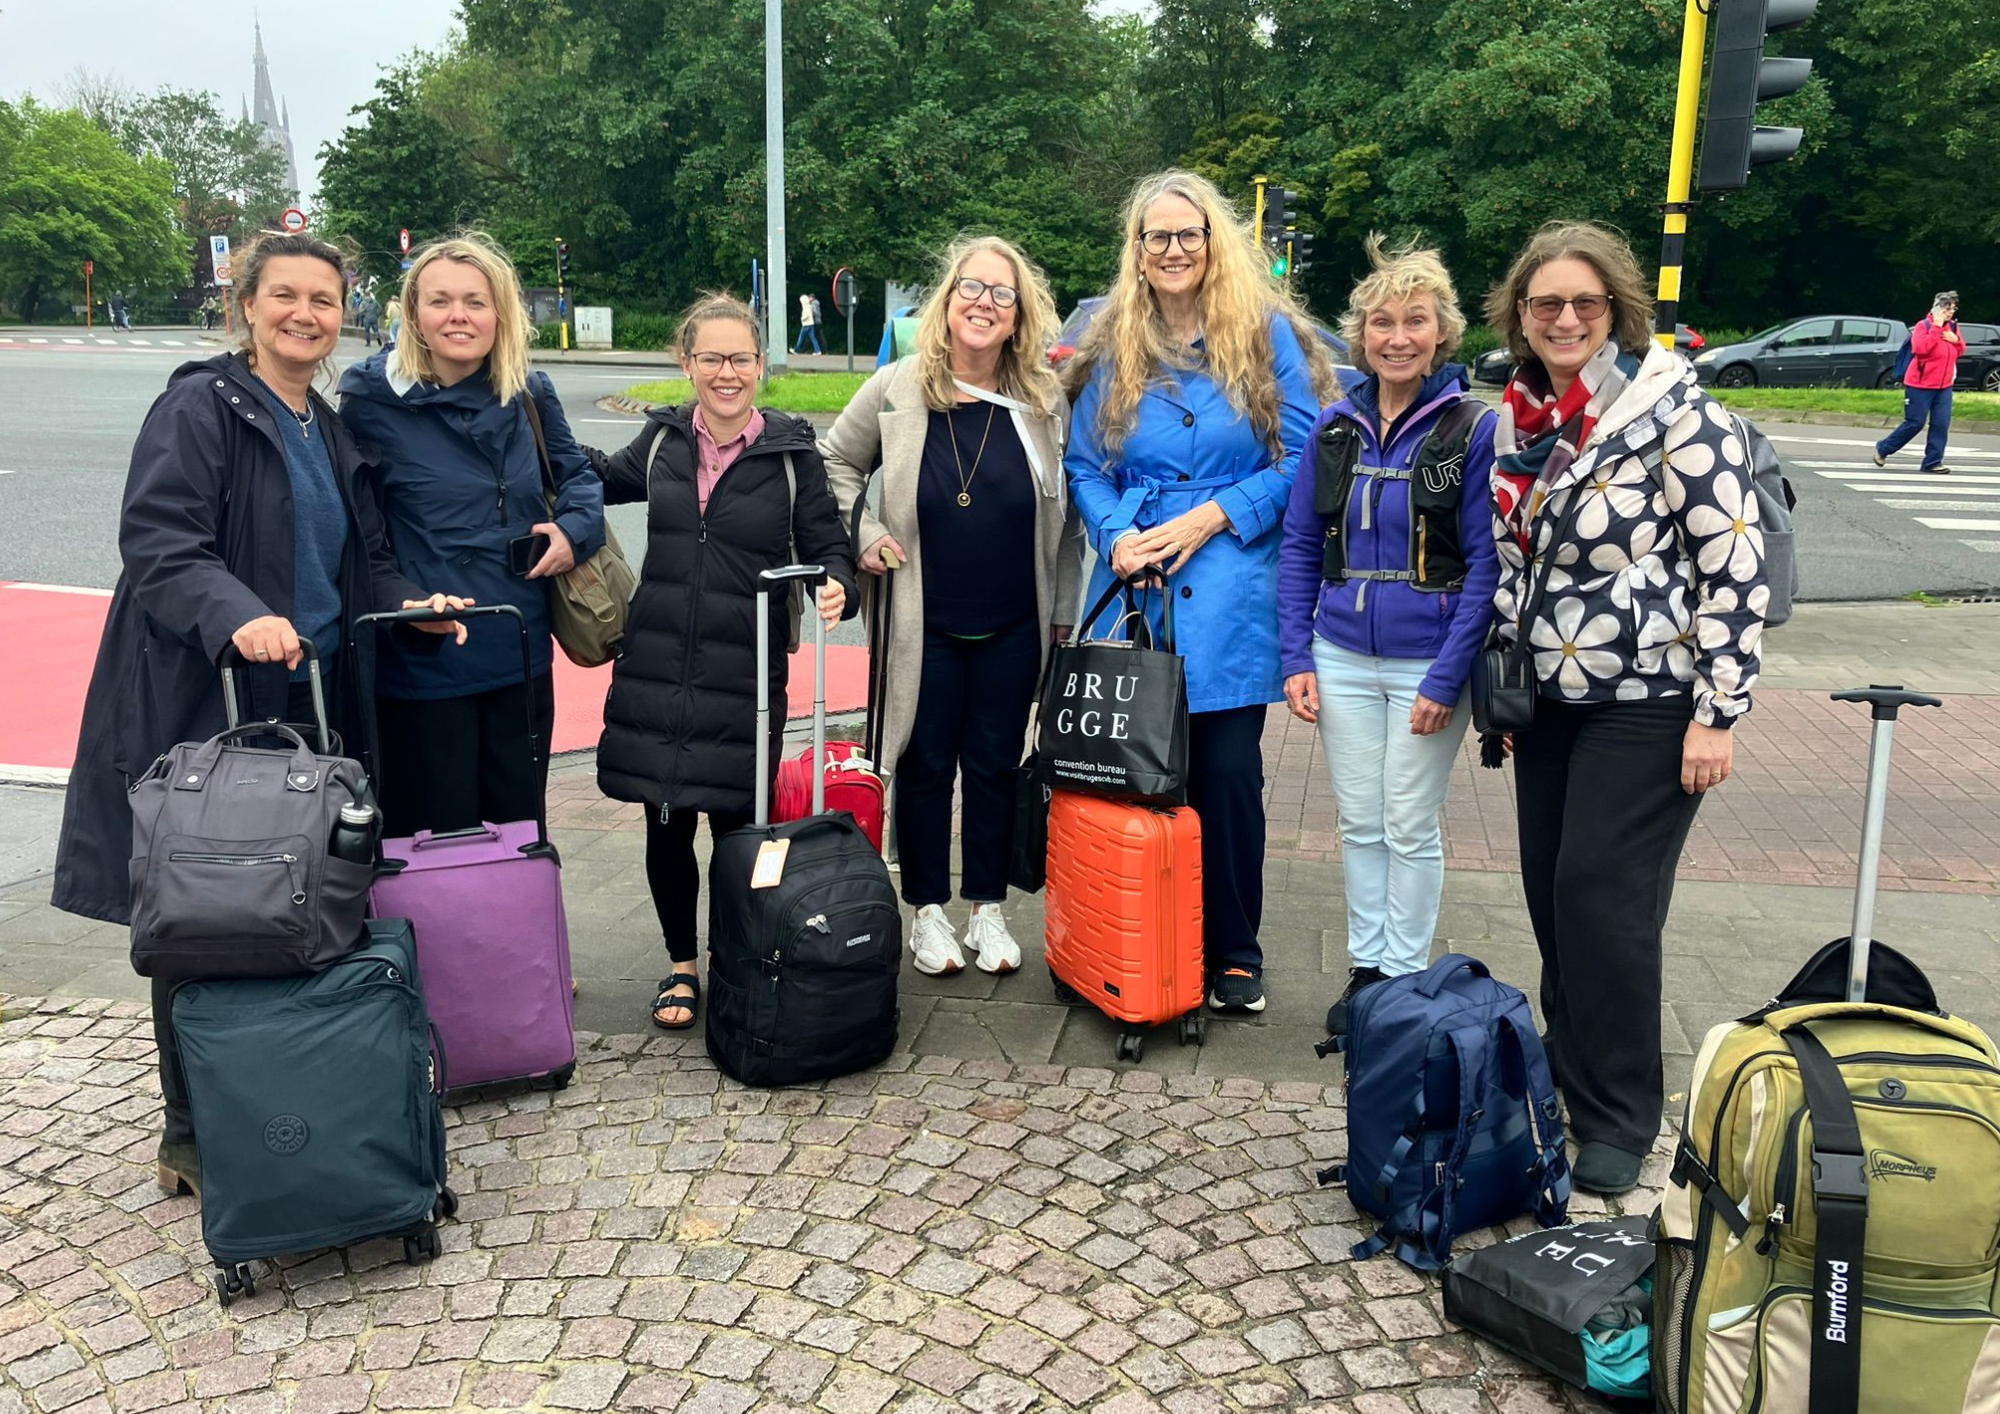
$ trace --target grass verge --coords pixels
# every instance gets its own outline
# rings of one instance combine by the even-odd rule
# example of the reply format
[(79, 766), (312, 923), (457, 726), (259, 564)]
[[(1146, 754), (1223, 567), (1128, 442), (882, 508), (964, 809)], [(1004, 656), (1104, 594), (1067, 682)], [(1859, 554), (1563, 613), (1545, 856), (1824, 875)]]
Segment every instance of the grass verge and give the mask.
[[(796, 413), (837, 413), (842, 410), (870, 375), (865, 373), (823, 372), (798, 372), (775, 376), (766, 382), (757, 399), (758, 407)], [(692, 399), (692, 387), (687, 379), (668, 379), (637, 384), (624, 390), (623, 396), (643, 402), (679, 404)]]
[[(1876, 416), (1899, 420), (1903, 411), (1902, 389), (1808, 388), (1753, 388), (1709, 390), (1725, 405), (1741, 408), (1796, 410)], [(2000, 420), (2000, 394), (1959, 392), (1953, 398), (1953, 417), (1983, 420)]]

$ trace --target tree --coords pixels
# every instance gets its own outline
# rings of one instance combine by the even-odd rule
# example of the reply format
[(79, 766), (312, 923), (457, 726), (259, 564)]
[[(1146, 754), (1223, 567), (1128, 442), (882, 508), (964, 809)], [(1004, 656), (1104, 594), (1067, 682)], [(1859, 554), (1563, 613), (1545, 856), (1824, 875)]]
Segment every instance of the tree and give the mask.
[(286, 184), (283, 155), (266, 141), (262, 129), (252, 122), (226, 120), (209, 93), (165, 88), (125, 104), (114, 127), (127, 151), (160, 158), (171, 167), (180, 223), (198, 275), (205, 271), (209, 236), (276, 227), (282, 211), (297, 199), (297, 191)]
[(1268, 0), (1159, 0), (1151, 30), (1151, 48), (1141, 80), (1155, 124), (1172, 153), (1191, 147), (1197, 134), (1221, 134), (1243, 113), (1263, 101), (1269, 88), (1270, 50), (1262, 29), (1269, 10)]
[(136, 158), (121, 148), (106, 130), (78, 111), (45, 109), (26, 99), (16, 106), (0, 100), (0, 289), (13, 294), (22, 318), (33, 319), (45, 295), (83, 290), (83, 261), (94, 260), (99, 288), (133, 291), (177, 284), (184, 271), (180, 236), (175, 224), (172, 174), (166, 163), (154, 158)]

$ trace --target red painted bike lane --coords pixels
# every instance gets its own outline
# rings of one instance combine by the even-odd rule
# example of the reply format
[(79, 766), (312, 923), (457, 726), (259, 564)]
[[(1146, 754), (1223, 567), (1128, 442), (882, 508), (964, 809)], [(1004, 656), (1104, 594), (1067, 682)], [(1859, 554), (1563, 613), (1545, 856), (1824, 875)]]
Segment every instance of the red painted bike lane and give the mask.
[[(110, 601), (109, 590), (0, 581), (0, 706), (0, 775), (41, 776), (67, 770), (74, 762), (82, 709)], [(601, 732), (603, 707), (611, 678), (609, 669), (581, 669), (556, 653), (556, 713), (553, 742), (556, 753), (595, 747)], [(852, 712), (865, 706), (868, 654), (863, 646), (835, 645), (828, 647), (827, 711)], [(810, 716), (811, 649), (793, 655), (789, 716)]]

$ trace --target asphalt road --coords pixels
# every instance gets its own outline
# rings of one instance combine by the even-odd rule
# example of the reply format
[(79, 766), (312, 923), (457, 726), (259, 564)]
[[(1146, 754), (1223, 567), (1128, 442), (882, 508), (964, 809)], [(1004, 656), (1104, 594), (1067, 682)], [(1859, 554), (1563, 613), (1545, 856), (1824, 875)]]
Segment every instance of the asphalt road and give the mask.
[[(211, 352), (185, 334), (125, 336), (117, 345), (0, 342), (0, 510), (9, 533), (0, 538), (0, 579), (109, 588), (120, 571), (115, 539), (119, 504), (132, 439), (169, 373), (181, 360)], [(1945, 596), (2000, 589), (2000, 437), (1953, 436), (1950, 477), (1920, 476), (1914, 443), (1880, 472), (1869, 460), (1872, 430), (1772, 423), (1772, 434), (1801, 499), (1796, 514), (1804, 598), (1820, 600), (1881, 600), (1923, 591)], [(547, 368), (580, 439), (608, 450), (625, 444), (642, 420), (600, 410), (595, 401), (645, 377), (644, 370), (556, 366)], [(628, 548), (644, 544), (638, 507), (616, 508), (613, 523)], [(184, 348), (162, 346), (168, 336), (187, 340)], [(850, 638), (859, 626), (850, 622), (838, 638)]]

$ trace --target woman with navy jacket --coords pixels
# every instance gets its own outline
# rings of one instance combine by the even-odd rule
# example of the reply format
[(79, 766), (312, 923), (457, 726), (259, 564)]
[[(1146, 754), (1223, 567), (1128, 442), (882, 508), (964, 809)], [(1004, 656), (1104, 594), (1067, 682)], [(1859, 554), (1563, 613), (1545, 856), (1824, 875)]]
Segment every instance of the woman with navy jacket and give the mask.
[[(1261, 739), (1268, 705), (1282, 698), (1275, 610), (1278, 529), (1301, 448), (1333, 375), (1330, 362), (1288, 293), (1272, 279), (1246, 225), (1212, 183), (1187, 171), (1167, 171), (1140, 182), (1124, 209), (1125, 244), (1116, 282), (1084, 341), (1066, 465), (1075, 504), (1099, 558), (1087, 596), (1094, 601), (1112, 579), (1160, 565), (1175, 603), (1177, 647), (1185, 659), (1189, 710), (1189, 801), (1202, 821), (1204, 934), (1210, 1008), (1227, 1013), (1265, 1009), (1260, 941), (1265, 831)], [(1149, 612), (1160, 632), (1161, 595), (1152, 592)]]
[[(380, 789), (386, 827), (395, 835), (534, 819), (543, 811), (554, 704), (549, 580), (592, 556), (604, 541), (603, 485), (568, 427), (551, 382), (527, 365), (532, 333), (512, 263), (487, 237), (472, 233), (423, 246), (405, 277), (401, 302), (407, 313), (402, 340), (347, 370), (341, 381), (343, 417), (376, 467), (380, 499), (396, 559), (419, 582), (434, 576), (480, 604), (510, 604), (521, 610), (529, 635), (533, 741), (523, 701), (520, 649), (511, 621), (482, 623), (461, 653), (421, 658), (385, 644), (378, 680), (383, 758)], [(558, 498), (551, 514), (531, 414), (538, 413)], [(512, 542), (526, 540), (536, 556), (518, 567)]]
[(1451, 280), (1436, 252), (1412, 247), (1386, 254), (1378, 236), (1366, 246), (1374, 270), (1354, 288), (1342, 327), (1357, 366), (1370, 376), (1319, 418), (1293, 484), (1279, 550), (1279, 627), (1286, 699), (1295, 716), (1320, 728), (1338, 804), (1348, 913), (1349, 982), (1327, 1018), (1329, 1031), (1344, 1032), (1351, 1000), (1366, 986), (1426, 967), (1444, 880), (1440, 818), (1452, 766), (1470, 714), (1464, 699), (1474, 658), (1488, 634), (1498, 573), (1488, 494), (1497, 417), (1469, 392), (1464, 367), (1449, 361), (1466, 327)]

